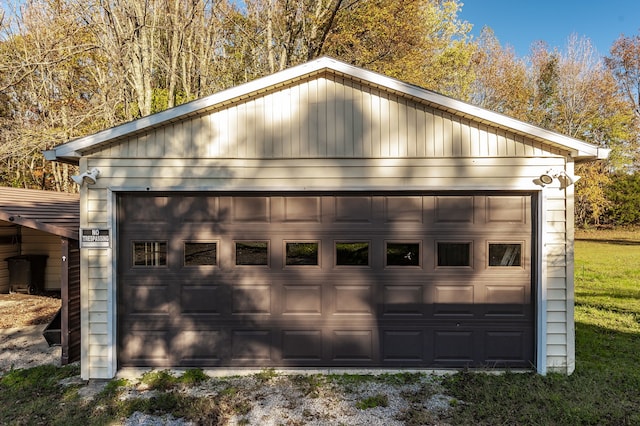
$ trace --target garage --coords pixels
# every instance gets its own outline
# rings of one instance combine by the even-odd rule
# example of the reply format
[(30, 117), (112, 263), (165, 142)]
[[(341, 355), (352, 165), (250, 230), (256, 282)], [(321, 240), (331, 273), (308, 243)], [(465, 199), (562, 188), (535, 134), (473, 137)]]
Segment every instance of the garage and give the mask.
[(127, 262), (120, 262), (119, 321), (121, 366), (235, 366), (496, 367), (526, 367), (535, 364), (531, 261), (532, 233), (532, 194), (511, 193), (438, 195), (423, 193), (365, 193), (337, 195), (327, 194), (254, 193), (250, 194), (137, 195), (124, 193), (119, 199), (120, 253)]
[(608, 157), (608, 150), (327, 57), (321, 58), (137, 120), (58, 145), (44, 154), (49, 160), (78, 164), (81, 173), (73, 179), (80, 184), (82, 378), (111, 378), (125, 368), (336, 368), (505, 368), (569, 374), (575, 369), (575, 337), (573, 312), (574, 164)]

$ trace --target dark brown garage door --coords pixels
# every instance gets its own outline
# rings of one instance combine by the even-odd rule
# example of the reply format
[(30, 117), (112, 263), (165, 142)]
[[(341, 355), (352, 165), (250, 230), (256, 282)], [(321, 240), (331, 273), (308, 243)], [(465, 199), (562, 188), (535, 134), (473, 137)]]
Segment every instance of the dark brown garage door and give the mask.
[(394, 194), (366, 193), (333, 195), (276, 193), (208, 194), (124, 194), (119, 197), (118, 312), (119, 366), (201, 366), (458, 367), (473, 366), (530, 367), (535, 364), (532, 281), (532, 194)]

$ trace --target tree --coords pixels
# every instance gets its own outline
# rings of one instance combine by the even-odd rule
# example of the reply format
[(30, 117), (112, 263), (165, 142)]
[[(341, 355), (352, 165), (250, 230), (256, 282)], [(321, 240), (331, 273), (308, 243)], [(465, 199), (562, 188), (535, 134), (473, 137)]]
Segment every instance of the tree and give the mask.
[(628, 102), (620, 94), (615, 80), (601, 58), (597, 56), (589, 40), (573, 36), (569, 38), (565, 53), (547, 51), (545, 45), (538, 45), (534, 48), (532, 58), (532, 76), (535, 88), (529, 120), (541, 126), (612, 150), (608, 166), (617, 170), (628, 168), (633, 160), (633, 144), (629, 142), (634, 139), (633, 125)]
[(605, 62), (613, 74), (621, 91), (626, 97), (632, 108), (634, 116), (634, 128), (635, 136), (634, 140), (629, 141), (629, 152), (634, 165), (633, 170), (640, 170), (640, 35), (630, 37), (623, 35), (616, 40), (610, 50), (611, 57), (605, 58)]
[(608, 215), (613, 223), (617, 225), (636, 225), (640, 224), (640, 173), (629, 174), (624, 173), (613, 175), (611, 181), (606, 190), (608, 198), (611, 202), (608, 208)]
[(241, 33), (252, 46), (253, 56), (257, 64), (267, 73), (272, 73), (309, 60), (320, 55), (328, 35), (334, 26), (334, 21), (345, 0), (249, 0), (242, 2), (241, 9), (245, 10), (245, 30)]
[(33, 1), (22, 7), (12, 22), (5, 26), (0, 49), (0, 93), (7, 101), (3, 113), (4, 122), (0, 134), (0, 159), (3, 163), (4, 180), (11, 185), (43, 188), (52, 186), (59, 190), (70, 190), (68, 175), (70, 166), (45, 162), (40, 151), (70, 138), (98, 130), (103, 127), (98, 111), (103, 109), (99, 99), (93, 97), (97, 88), (87, 65), (95, 62), (95, 42), (87, 32), (85, 27), (75, 20), (63, 2), (41, 2)]
[(463, 99), (467, 97), (473, 76), (470, 64), (475, 45), (469, 42), (468, 35), (471, 27), (468, 23), (459, 21), (456, 17), (461, 5), (457, 0), (438, 1), (434, 0), (362, 0), (350, 2), (337, 13), (335, 26), (328, 36), (323, 52), (357, 66), (363, 67), (449, 95)]
[(610, 203), (606, 193), (606, 188), (611, 180), (609, 175), (612, 170), (624, 170), (629, 167), (631, 160), (629, 153), (630, 146), (629, 141), (633, 139), (632, 117), (629, 113), (629, 106), (625, 99), (621, 97), (612, 74), (605, 66), (601, 58), (597, 57), (588, 39), (581, 39), (573, 36), (568, 39), (566, 53), (548, 52), (540, 44), (534, 50), (533, 63), (536, 89), (531, 116), (539, 125), (575, 138), (612, 150), (609, 160), (605, 163), (577, 164), (576, 173), (584, 177), (576, 185), (576, 221), (578, 225), (599, 224), (604, 220), (604, 215)]
[(470, 100), (473, 104), (523, 120), (527, 120), (531, 109), (530, 102), (533, 97), (533, 86), (530, 80), (525, 62), (517, 58), (513, 49), (509, 48), (502, 48), (491, 29), (485, 26), (482, 31), (478, 43), (478, 49), (473, 58), (474, 73), (476, 78), (472, 84), (471, 96)]
[(623, 92), (631, 103), (636, 117), (640, 118), (640, 35), (632, 36), (628, 36), (622, 35), (615, 41), (610, 50), (611, 57), (604, 58), (606, 63), (613, 73)]

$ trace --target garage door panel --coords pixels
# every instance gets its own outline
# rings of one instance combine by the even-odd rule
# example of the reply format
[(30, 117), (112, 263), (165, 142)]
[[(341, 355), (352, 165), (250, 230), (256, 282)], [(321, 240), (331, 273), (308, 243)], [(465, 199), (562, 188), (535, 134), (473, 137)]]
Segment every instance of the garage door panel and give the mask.
[(347, 197), (337, 197), (333, 199), (334, 203), (335, 215), (334, 221), (344, 223), (371, 223), (373, 220), (372, 202), (372, 197), (366, 196), (351, 196)]
[(517, 330), (492, 330), (484, 332), (485, 363), (490, 364), (495, 364), (502, 365), (517, 362), (522, 362), (527, 351), (529, 343), (526, 341), (531, 335), (525, 331)]
[(212, 329), (208, 330), (185, 330), (180, 332), (178, 336), (179, 344), (180, 365), (210, 365), (219, 362), (222, 358), (221, 350), (226, 342), (224, 334), (218, 329)]
[(453, 223), (458, 225), (463, 224), (469, 224), (474, 222), (474, 196), (435, 196), (435, 206), (434, 222), (437, 224), (449, 224)]
[(373, 305), (373, 289), (371, 285), (334, 285), (333, 289), (334, 295), (333, 299), (334, 303), (333, 314), (338, 315), (355, 315), (360, 316), (364, 315), (369, 316), (374, 314)]
[(488, 285), (484, 288), (486, 293), (484, 307), (486, 317), (505, 316), (517, 316), (525, 317), (529, 312), (531, 307), (529, 291), (523, 286), (500, 286)]
[(392, 197), (384, 197), (385, 215), (385, 222), (389, 223), (402, 222), (407, 222), (419, 224), (423, 222), (423, 196), (394, 196)]
[(164, 331), (155, 331), (145, 330), (143, 331), (132, 331), (126, 337), (123, 342), (125, 349), (124, 356), (129, 360), (134, 362), (139, 361), (149, 362), (155, 365), (159, 364), (164, 365), (169, 361), (169, 334)]
[(232, 220), (237, 223), (250, 222), (256, 222), (265, 223), (269, 222), (271, 218), (270, 201), (270, 197), (264, 196), (256, 197), (249, 196), (245, 197), (236, 197), (232, 198)]
[(130, 290), (131, 298), (131, 303), (128, 305), (131, 307), (130, 314), (169, 314), (171, 306), (173, 302), (166, 297), (168, 289), (168, 286), (136, 286)]
[(436, 364), (445, 365), (469, 365), (473, 364), (475, 360), (474, 353), (475, 342), (473, 330), (435, 330), (433, 344), (433, 359)]
[(382, 359), (386, 362), (397, 362), (416, 363), (421, 364), (425, 363), (425, 332), (422, 330), (400, 330), (382, 329)]
[(321, 329), (309, 329), (305, 330), (297, 329), (295, 330), (282, 330), (282, 359), (286, 361), (302, 361), (306, 362), (313, 361), (321, 361), (323, 358), (323, 334)]
[[(504, 195), (464, 195), (370, 193), (336, 195), (304, 193), (298, 194), (202, 194), (158, 196), (123, 196), (120, 200), (118, 230), (119, 251), (122, 255), (118, 267), (118, 302), (119, 362), (121, 366), (195, 367), (200, 366), (325, 366), (454, 367), (500, 365), (528, 368), (533, 362), (535, 333), (532, 297), (532, 257), (531, 196)], [(134, 241), (167, 242), (166, 264), (132, 265)], [(469, 266), (438, 266), (438, 241), (469, 243)], [(287, 264), (287, 243), (312, 243), (317, 247), (315, 265)], [(266, 250), (260, 248), (260, 262), (236, 260), (238, 243), (266, 242)], [(419, 262), (389, 262), (388, 251), (414, 248)], [(520, 265), (504, 261), (506, 247), (520, 243)], [(366, 255), (338, 258), (337, 242), (342, 250), (366, 247)], [(194, 249), (209, 249), (207, 256), (192, 260)], [(491, 244), (499, 244), (493, 251), (496, 262), (487, 260)], [(149, 206), (156, 212), (146, 216), (139, 212)], [(305, 263), (308, 258), (298, 256), (295, 261)]]
[(433, 311), (434, 317), (465, 318), (474, 317), (478, 308), (475, 304), (475, 287), (472, 285), (438, 285), (434, 287)]
[(233, 329), (231, 333), (231, 359), (242, 362), (263, 361), (270, 361), (272, 352), (272, 330)]
[(234, 285), (232, 289), (232, 315), (255, 314), (272, 314), (271, 289), (270, 285)]
[(521, 196), (486, 196), (486, 222), (490, 224), (495, 223), (502, 224), (507, 223), (516, 224), (523, 224), (527, 223), (528, 210), (527, 207), (527, 197)]
[(425, 305), (424, 300), (424, 291), (422, 285), (395, 285), (389, 284), (384, 286), (383, 299), (382, 315), (386, 317), (404, 316), (423, 317)]
[(139, 331), (145, 330), (158, 331), (165, 331), (169, 330), (171, 322), (171, 315), (165, 314), (148, 314), (144, 313), (140, 314), (136, 314), (128, 312), (123, 312), (123, 318), (120, 323), (121, 328), (128, 331), (130, 330)]
[(166, 196), (154, 196), (148, 197), (126, 196), (126, 202), (122, 204), (119, 220), (124, 224), (128, 224), (132, 225), (137, 223), (148, 224), (155, 222), (158, 223), (167, 223), (172, 217), (168, 208), (170, 198)]
[(284, 217), (282, 218), (284, 222), (291, 222), (320, 223), (322, 219), (321, 197), (283, 197), (283, 204)]
[(175, 198), (172, 204), (172, 216), (178, 219), (185, 224), (193, 223), (202, 224), (213, 224), (227, 220), (229, 215), (228, 209), (220, 209), (220, 197), (185, 196)]
[(331, 340), (332, 346), (332, 361), (344, 361), (351, 362), (355, 361), (362, 362), (369, 362), (374, 360), (374, 335), (372, 330), (334, 330)]
[(213, 285), (204, 287), (198, 286), (181, 286), (181, 313), (186, 314), (197, 314), (222, 315), (224, 307), (228, 305), (228, 299), (222, 286)]
[(284, 285), (282, 288), (283, 295), (282, 300), (282, 311), (283, 315), (314, 315), (319, 316), (323, 313), (322, 290), (322, 285)]

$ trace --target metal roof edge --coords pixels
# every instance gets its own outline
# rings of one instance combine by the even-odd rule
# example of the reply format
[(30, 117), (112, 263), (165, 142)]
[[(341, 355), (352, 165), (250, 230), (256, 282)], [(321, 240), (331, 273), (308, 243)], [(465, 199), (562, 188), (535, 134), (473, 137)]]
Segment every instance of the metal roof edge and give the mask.
[(6, 221), (16, 225), (42, 231), (62, 237), (78, 240), (79, 236), (77, 230), (40, 222), (33, 219), (26, 219), (16, 215), (2, 211), (0, 211), (0, 220)]
[(323, 70), (333, 71), (368, 84), (394, 91), (437, 105), (453, 113), (475, 118), (547, 141), (552, 145), (561, 147), (569, 151), (571, 156), (580, 160), (600, 159), (607, 158), (608, 154), (605, 150), (589, 143), (495, 112), (464, 102), (376, 72), (357, 67), (329, 57), (325, 56), (225, 90), (155, 114), (144, 117), (56, 146), (51, 150), (45, 151), (47, 159), (77, 164), (83, 150), (98, 146), (102, 143), (116, 139), (191, 115), (220, 104), (277, 86)]

